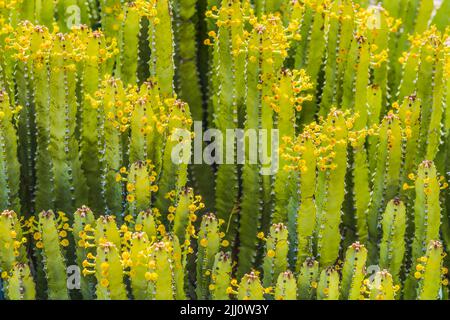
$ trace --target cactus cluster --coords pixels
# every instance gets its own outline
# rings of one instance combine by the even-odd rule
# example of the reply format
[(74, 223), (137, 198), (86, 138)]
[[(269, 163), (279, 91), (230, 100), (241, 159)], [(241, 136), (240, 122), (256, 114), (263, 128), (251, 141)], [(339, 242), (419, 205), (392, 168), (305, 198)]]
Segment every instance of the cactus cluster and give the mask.
[(423, 0), (381, 1), (376, 5), (356, 0), (0, 0), (0, 235), (0, 299), (137, 299), (342, 300), (447, 299), (450, 235), (450, 23), (450, 1)]

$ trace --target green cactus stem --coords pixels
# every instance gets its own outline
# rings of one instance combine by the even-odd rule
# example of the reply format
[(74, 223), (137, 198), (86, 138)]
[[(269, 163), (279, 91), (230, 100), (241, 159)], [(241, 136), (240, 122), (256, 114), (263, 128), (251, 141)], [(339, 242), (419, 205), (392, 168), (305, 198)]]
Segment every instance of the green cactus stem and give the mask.
[(341, 294), (340, 293), (341, 299), (348, 300), (355, 300), (360, 299), (360, 293), (364, 278), (365, 274), (365, 266), (367, 258), (367, 250), (364, 246), (357, 242), (348, 247), (346, 252), (345, 259), (342, 271)]

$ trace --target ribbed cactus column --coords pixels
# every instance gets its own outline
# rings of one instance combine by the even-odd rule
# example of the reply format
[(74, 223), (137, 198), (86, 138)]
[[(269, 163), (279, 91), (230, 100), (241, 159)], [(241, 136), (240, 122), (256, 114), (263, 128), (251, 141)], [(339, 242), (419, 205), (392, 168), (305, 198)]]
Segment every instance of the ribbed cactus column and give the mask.
[(231, 257), (229, 253), (220, 252), (216, 254), (211, 276), (211, 286), (210, 284), (211, 298), (214, 300), (228, 300), (229, 298), (228, 288), (230, 288), (231, 277), (232, 269), (232, 264)]
[(365, 266), (367, 258), (367, 249), (362, 245), (357, 242), (349, 247), (346, 252), (345, 259), (342, 271), (341, 298), (345, 300), (355, 300), (360, 299), (360, 293), (364, 278), (365, 274)]
[[(419, 165), (417, 176), (415, 179), (415, 194), (416, 196), (414, 204), (414, 238), (411, 250), (411, 263), (413, 267), (417, 260), (427, 251), (427, 245), (432, 240), (439, 239), (439, 229), (441, 218), (441, 211), (439, 199), (439, 194), (440, 184), (435, 165), (432, 161), (426, 160)], [(417, 280), (414, 276), (415, 270), (411, 268), (409, 276), (406, 281), (404, 290), (405, 298), (409, 299), (413, 299), (417, 297)]]
[(209, 296), (209, 286), (211, 279), (211, 270), (214, 264), (216, 255), (219, 251), (220, 242), (219, 225), (219, 220), (211, 213), (203, 216), (200, 230), (198, 234), (198, 243), (197, 266), (197, 295), (198, 299), (207, 299)]
[(158, 192), (156, 196), (156, 207), (162, 212), (166, 211), (169, 206), (169, 201), (166, 195), (173, 190), (179, 191), (183, 187), (185, 187), (188, 181), (188, 163), (190, 159), (191, 133), (192, 120), (189, 107), (185, 102), (178, 100), (170, 99), (166, 99), (166, 113), (167, 121), (166, 134), (163, 154), (161, 159), (162, 165), (158, 183)]
[(406, 209), (404, 203), (399, 198), (395, 198), (389, 202), (383, 215), (381, 224), (382, 226), (382, 237), (380, 245), (380, 253), (379, 264), (381, 268), (389, 270), (395, 282), (399, 283), (399, 275), (403, 264), (406, 246), (405, 240), (406, 222)]
[[(235, 145), (234, 138), (227, 135), (227, 130), (234, 130), (238, 123), (238, 110), (243, 106), (244, 91), (245, 55), (242, 49), (243, 41), (245, 9), (239, 0), (222, 0), (220, 9), (216, 16), (218, 29), (217, 38), (214, 43), (214, 55), (213, 60), (216, 71), (214, 72), (212, 85), (213, 91), (214, 120), (216, 128), (222, 133), (221, 137), (215, 137), (218, 147), (216, 159), (220, 162), (216, 177), (216, 208), (218, 217), (227, 223), (227, 240), (233, 240), (237, 230), (237, 216), (232, 216), (235, 214), (238, 197), (238, 174), (235, 162)], [(230, 152), (224, 152), (227, 148)]]
[(95, 101), (97, 92), (101, 87), (101, 81), (105, 78), (106, 65), (108, 60), (112, 58), (114, 47), (108, 45), (104, 34), (100, 31), (92, 31), (87, 28), (80, 28), (80, 36), (82, 43), (86, 46), (85, 57), (80, 63), (79, 72), (81, 79), (81, 92), (82, 98), (80, 108), (80, 156), (83, 173), (85, 174), (88, 188), (88, 201), (95, 212), (103, 212), (105, 207), (105, 201), (102, 194), (102, 182), (101, 175), (98, 174), (101, 170), (102, 131), (103, 127), (100, 105)]
[(277, 280), (280, 273), (286, 271), (288, 264), (287, 258), (288, 248), (288, 232), (286, 226), (281, 223), (272, 225), (270, 229), (270, 233), (266, 241), (266, 249), (262, 267), (263, 269), (263, 282), (265, 287), (275, 286)]
[(20, 166), (17, 155), (18, 145), (16, 129), (14, 125), (13, 118), (16, 112), (15, 110), (11, 110), (9, 102), (9, 98), (7, 93), (0, 88), (0, 164), (1, 168), (0, 177), (0, 210), (12, 209), (20, 213), (19, 185), (20, 187)]
[(372, 192), (368, 212), (369, 249), (370, 263), (375, 263), (378, 250), (379, 232), (379, 225), (380, 213), (387, 201), (392, 199), (398, 195), (401, 174), (403, 135), (403, 129), (401, 125), (400, 119), (391, 111), (383, 120), (379, 129), (378, 136), (378, 143), (377, 164), (372, 182)]
[(341, 221), (341, 207), (344, 200), (345, 190), (345, 176), (347, 168), (347, 146), (348, 134), (347, 123), (343, 112), (336, 110), (332, 110), (328, 116), (323, 128), (323, 132), (321, 135), (321, 147), (324, 152), (318, 160), (318, 168), (319, 172), (315, 196), (317, 208), (317, 221), (315, 235), (317, 240), (316, 245), (316, 250), (321, 267), (326, 267), (334, 264), (338, 257), (341, 237), (339, 228)]
[(41, 237), (40, 245), (37, 246), (42, 248), (42, 254), (46, 278), (47, 280), (47, 294), (49, 299), (54, 299), (58, 300), (63, 299), (69, 299), (69, 295), (67, 285), (67, 281), (66, 264), (62, 249), (62, 244), (64, 244), (60, 238), (60, 234), (57, 225), (55, 214), (51, 211), (44, 211), (39, 214), (39, 230)]

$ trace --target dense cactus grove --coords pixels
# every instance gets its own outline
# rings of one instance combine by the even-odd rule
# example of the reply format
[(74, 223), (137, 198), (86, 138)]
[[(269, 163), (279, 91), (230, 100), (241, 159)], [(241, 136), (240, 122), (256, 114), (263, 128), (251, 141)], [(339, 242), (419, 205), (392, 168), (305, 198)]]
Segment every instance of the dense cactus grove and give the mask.
[[(219, 299), (340, 300), (449, 299), (448, 276), (450, 241), (450, 29), (450, 1), (414, 0), (352, 0), (0, 0), (0, 295), (0, 299)], [(229, 136), (229, 130), (245, 131), (244, 136)]]

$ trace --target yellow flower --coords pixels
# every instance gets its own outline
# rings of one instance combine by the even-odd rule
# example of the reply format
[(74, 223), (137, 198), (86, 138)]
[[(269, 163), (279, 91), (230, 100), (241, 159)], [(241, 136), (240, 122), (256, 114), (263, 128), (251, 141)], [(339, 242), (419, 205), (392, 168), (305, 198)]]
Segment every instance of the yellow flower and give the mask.
[(265, 235), (264, 236), (264, 232), (259, 232), (257, 235), (258, 238), (260, 239), (264, 239)]
[(146, 272), (145, 275), (145, 279), (148, 281), (156, 281), (158, 278), (158, 274), (154, 272), (150, 273), (151, 272)]
[(167, 218), (169, 222), (172, 222), (173, 221), (175, 217), (173, 213), (171, 213), (167, 215)]
[(34, 240), (36, 240), (36, 241), (40, 239), (41, 239), (41, 233), (39, 232), (35, 232), (33, 235)]
[(135, 199), (134, 195), (129, 194), (128, 196), (127, 194), (127, 198), (126, 198), (128, 202), (132, 202), (136, 200)]
[(270, 259), (271, 258), (275, 257), (275, 253), (276, 254), (274, 250), (270, 249), (269, 249), (267, 253), (267, 255)]
[(223, 240), (221, 244), (222, 244), (223, 247), (228, 247), (229, 245), (229, 241), (225, 240)]
[(103, 278), (100, 282), (101, 286), (106, 287), (104, 288), (108, 287), (109, 283), (109, 281), (105, 278)]
[(416, 279), (420, 279), (422, 276), (423, 275), (419, 272), (417, 270), (414, 274), (414, 276)]
[(204, 239), (201, 239), (200, 244), (202, 247), (206, 247), (208, 244), (208, 240), (206, 238), (202, 238)]
[(42, 247), (44, 246), (42, 241), (38, 241), (36, 244), (36, 247), (40, 249), (44, 248)]
[(4, 270), (1, 274), (1, 278), (4, 279), (6, 279), (8, 277), (8, 273), (5, 271)]
[(134, 184), (130, 183), (127, 183), (127, 184), (126, 188), (128, 192), (131, 192), (135, 190), (135, 188)]
[(69, 241), (67, 239), (63, 239), (61, 242), (61, 244), (64, 248), (65, 247), (69, 246)]

